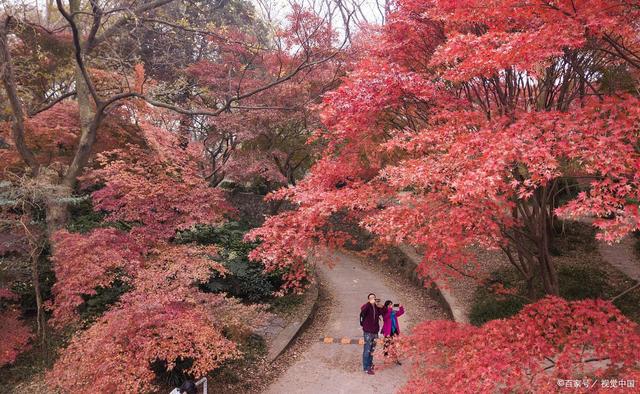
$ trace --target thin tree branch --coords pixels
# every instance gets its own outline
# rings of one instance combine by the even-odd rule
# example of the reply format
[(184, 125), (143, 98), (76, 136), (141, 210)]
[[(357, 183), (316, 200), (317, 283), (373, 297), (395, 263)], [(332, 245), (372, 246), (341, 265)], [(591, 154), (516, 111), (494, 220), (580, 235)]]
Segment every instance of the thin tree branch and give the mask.
[(135, 19), (147, 11), (163, 6), (174, 1), (175, 0), (155, 0), (141, 5), (133, 10), (126, 10), (130, 13), (122, 17), (100, 35), (95, 37), (92, 41), (87, 41), (83, 49), (85, 53), (89, 53), (96, 47), (118, 31), (122, 27), (126, 25), (130, 20)]
[(96, 90), (86, 69), (83, 57), (83, 51), (80, 39), (80, 32), (72, 16), (67, 12), (62, 3), (61, 0), (56, 0), (57, 8), (69, 24), (72, 30), (73, 40), (75, 50), (74, 53), (76, 61), (90, 94), (95, 102), (96, 106), (99, 106), (100, 100)]
[(28, 112), (28, 117), (32, 117), (51, 108), (57, 104), (65, 99), (73, 96), (76, 95), (76, 90), (69, 92), (62, 95), (50, 102), (45, 105), (43, 103), (37, 108)]

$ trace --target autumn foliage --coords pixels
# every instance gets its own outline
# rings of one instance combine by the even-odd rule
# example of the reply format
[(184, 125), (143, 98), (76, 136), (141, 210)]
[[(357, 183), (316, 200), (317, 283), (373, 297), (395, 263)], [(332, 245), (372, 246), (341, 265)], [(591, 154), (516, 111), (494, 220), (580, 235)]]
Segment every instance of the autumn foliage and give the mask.
[[(6, 223), (19, 217), (42, 228), (30, 239), (1, 231), (0, 253), (25, 254), (30, 244), (32, 277), (36, 280), (47, 240), (56, 279), (47, 307), (52, 328), (74, 333), (45, 378), (53, 389), (65, 392), (158, 391), (155, 367), (169, 371), (183, 365), (189, 375), (199, 377), (240, 355), (233, 333), (247, 334), (264, 315), (264, 308), (203, 290), (202, 283), (228, 272), (217, 260), (217, 247), (174, 243), (177, 233), (202, 225), (219, 225), (235, 214), (219, 187), (224, 182), (280, 188), (267, 198), (287, 202), (282, 210), (246, 236), (259, 244), (249, 256), (285, 281), (280, 293), (301, 291), (307, 285), (309, 258), (327, 248), (341, 248), (353, 237), (335, 221), (356, 223), (374, 235), (380, 244), (409, 244), (425, 256), (416, 271), (422, 276), (446, 279), (478, 274), (477, 248), (501, 251), (525, 281), (531, 297), (536, 286), (552, 296), (559, 294), (558, 276), (551, 250), (559, 220), (590, 220), (599, 231), (598, 238), (611, 243), (640, 228), (640, 84), (640, 7), (632, 2), (612, 0), (399, 0), (389, 3), (383, 26), (367, 26), (351, 37), (347, 15), (340, 35), (332, 18), (294, 4), (283, 24), (261, 19), (249, 1), (227, 0), (195, 2), (162, 1), (125, 3), (58, 1), (46, 19), (9, 9), (2, 14), (0, 42), (4, 110), (0, 120), (0, 183), (16, 189), (19, 179), (39, 189), (18, 203), (2, 201)], [(637, 378), (638, 328), (605, 300), (568, 302), (551, 296), (528, 306), (514, 318), (491, 322), (477, 329), (448, 322), (423, 323), (405, 345), (416, 361), (408, 392), (529, 390), (554, 391), (556, 378), (621, 376)], [(0, 366), (14, 362), (19, 352), (29, 348), (31, 334), (18, 311), (14, 294), (0, 288)], [(65, 229), (76, 193), (89, 193), (92, 207), (105, 219), (84, 234)], [(81, 318), (86, 301), (117, 284), (124, 284), (123, 293), (92, 321)], [(39, 289), (38, 334), (45, 332)], [(328, 10), (336, 15), (346, 8)]]
[[(477, 327), (446, 321), (425, 322), (416, 327), (402, 345), (414, 362), (411, 378), (403, 392), (409, 393), (454, 392), (472, 393), (497, 391), (550, 393), (559, 391), (558, 380), (580, 380), (579, 392), (591, 392), (591, 383), (597, 382), (596, 390), (602, 387), (599, 382), (605, 379), (618, 378), (637, 381), (640, 374), (637, 363), (640, 350), (640, 333), (636, 324), (624, 316), (609, 302), (601, 300), (568, 301), (551, 296), (526, 306), (516, 315), (510, 318), (490, 321), (481, 327)], [(582, 386), (582, 379), (588, 379), (589, 383), (587, 387)]]
[[(272, 193), (270, 198), (288, 200), (296, 209), (270, 217), (261, 228), (251, 231), (249, 238), (263, 241), (251, 256), (284, 273), (290, 288), (304, 285), (305, 259), (325, 247), (343, 246), (350, 237), (332, 225), (337, 214), (364, 227), (385, 243), (412, 245), (425, 256), (416, 271), (423, 276), (454, 280), (462, 275), (481, 276), (475, 249), (500, 250), (526, 282), (532, 299), (536, 281), (546, 294), (559, 294), (558, 274), (550, 249), (559, 219), (593, 219), (599, 238), (611, 243), (640, 227), (640, 157), (639, 142), (640, 116), (637, 92), (639, 72), (638, 7), (620, 1), (425, 1), (399, 0), (388, 17), (388, 23), (359, 41), (365, 54), (357, 58), (340, 86), (324, 96), (322, 120), (326, 128), (313, 136), (324, 141), (327, 147), (301, 183)], [(556, 378), (620, 376), (627, 378), (637, 376), (638, 328), (607, 302), (599, 300), (568, 303), (553, 296), (528, 306), (512, 319), (493, 321), (478, 329), (449, 322), (424, 323), (413, 338), (412, 351), (418, 362), (408, 392), (556, 391)], [(589, 361), (595, 371), (588, 372), (583, 359), (607, 357), (606, 367)], [(550, 361), (556, 366), (541, 372)]]
[(640, 199), (638, 133), (640, 117), (638, 98), (628, 86), (637, 86), (637, 30), (630, 21), (637, 17), (637, 9), (617, 1), (553, 2), (399, 1), (387, 24), (370, 35), (362, 55), (338, 89), (325, 95), (322, 118), (327, 130), (320, 130), (314, 137), (326, 141), (326, 149), (303, 182), (272, 194), (271, 198), (289, 200), (298, 209), (272, 217), (250, 237), (263, 240), (253, 257), (298, 271), (302, 260), (319, 245), (340, 244), (346, 239), (343, 233), (331, 231), (330, 218), (339, 211), (387, 242), (411, 244), (425, 253), (419, 273), (451, 279), (463, 274), (477, 274), (477, 260), (470, 246), (501, 250), (531, 287), (538, 280), (548, 294), (558, 294), (558, 275), (549, 249), (557, 219), (593, 217), (601, 239), (612, 242), (639, 227), (638, 203)]
[[(38, 334), (44, 345), (51, 328), (71, 336), (46, 378), (52, 389), (64, 392), (157, 391), (157, 376), (179, 368), (192, 377), (201, 377), (240, 354), (236, 346), (265, 315), (263, 305), (243, 305), (239, 300), (202, 290), (210, 276), (224, 277), (226, 270), (217, 260), (217, 247), (178, 244), (173, 237), (198, 225), (219, 226), (235, 213), (218, 187), (225, 180), (242, 184), (261, 183), (267, 187), (296, 182), (313, 160), (317, 146), (305, 143), (311, 130), (319, 126), (317, 113), (308, 109), (327, 90), (334, 86), (341, 64), (338, 36), (329, 19), (297, 4), (283, 20), (271, 20), (269, 15), (259, 13), (252, 1), (168, 1), (130, 3), (62, 1), (49, 3), (45, 10), (16, 7), (3, 10), (0, 20), (0, 56), (3, 111), (0, 121), (0, 182), (3, 188), (17, 191), (21, 182), (33, 186), (22, 200), (2, 195), (2, 253), (14, 253), (17, 261), (28, 260), (37, 306)], [(23, 328), (18, 311), (3, 305), (2, 341), (8, 348), (1, 363), (12, 362), (19, 351), (28, 349), (29, 334)], [(84, 233), (69, 225), (71, 208), (89, 195), (96, 222)], [(30, 244), (3, 226), (16, 216), (38, 228)], [(38, 283), (42, 267), (50, 263), (56, 278), (46, 301)], [(85, 316), (88, 305), (106, 293), (117, 293), (97, 315)]]
[(0, 343), (0, 367), (13, 363), (18, 355), (30, 347), (29, 343), (33, 336), (30, 329), (21, 318), (19, 308), (10, 303), (17, 301), (17, 296), (9, 290), (4, 288), (0, 288), (0, 330), (3, 334), (3, 339)]
[[(247, 330), (262, 313), (260, 307), (245, 307), (221, 294), (204, 294), (196, 285), (205, 282), (214, 272), (223, 276), (227, 269), (215, 261), (217, 249), (213, 246), (175, 245), (170, 242), (176, 231), (198, 224), (221, 224), (232, 210), (224, 201), (219, 191), (209, 187), (199, 174), (192, 154), (198, 150), (196, 146), (182, 147), (175, 135), (147, 124), (141, 130), (146, 145), (104, 153), (99, 160), (102, 166), (86, 175), (84, 182), (89, 186), (101, 181), (102, 187), (92, 193), (93, 206), (108, 213), (106, 219), (113, 222), (131, 223), (130, 230), (111, 228), (97, 228), (86, 234), (71, 233), (64, 230), (55, 234), (53, 259), (57, 281), (53, 288), (54, 298), (52, 323), (60, 327), (79, 321), (78, 307), (100, 287), (109, 287), (117, 279), (129, 285), (132, 289), (85, 331), (79, 332), (63, 352), (48, 376), (49, 383), (64, 390), (83, 392), (94, 390), (109, 392), (125, 386), (136, 392), (148, 391), (153, 388), (155, 374), (151, 364), (162, 361), (170, 371), (178, 361), (191, 361), (187, 372), (196, 376), (202, 376), (228, 359), (239, 355), (234, 342), (222, 334), (223, 330)], [(233, 318), (239, 314), (245, 318)]]

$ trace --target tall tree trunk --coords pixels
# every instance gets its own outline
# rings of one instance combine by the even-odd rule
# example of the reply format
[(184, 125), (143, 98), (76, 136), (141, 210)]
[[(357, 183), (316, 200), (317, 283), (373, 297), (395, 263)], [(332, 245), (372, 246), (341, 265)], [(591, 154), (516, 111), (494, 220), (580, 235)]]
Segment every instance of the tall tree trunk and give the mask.
[[(64, 177), (56, 182), (55, 192), (46, 200), (46, 211), (47, 230), (50, 236), (57, 230), (64, 228), (69, 218), (69, 199), (73, 193), (77, 177), (83, 168), (95, 141), (98, 121), (96, 117), (95, 105), (79, 64), (75, 62), (74, 76), (80, 123), (80, 138), (77, 152)], [(69, 0), (69, 9), (79, 30), (82, 31), (82, 22), (79, 16), (81, 11), (81, 0)]]
[(60, 192), (53, 193), (47, 198), (45, 210), (46, 212), (46, 217), (47, 233), (51, 236), (57, 231), (64, 228), (69, 218), (69, 206), (68, 200), (72, 195), (71, 189), (63, 186), (59, 185)]
[(28, 226), (34, 215), (31, 208), (27, 205), (25, 209), (24, 215), (20, 218), (19, 222), (23, 229), (24, 233), (29, 245), (29, 254), (31, 269), (32, 283), (34, 290), (36, 302), (37, 337), (39, 338), (43, 354), (46, 350), (46, 322), (40, 283), (39, 273), (39, 263), (43, 247), (43, 233)]
[(557, 272), (554, 262), (549, 252), (552, 233), (550, 224), (551, 220), (548, 201), (549, 194), (553, 191), (546, 187), (542, 187), (540, 191), (539, 205), (538, 210), (539, 213), (538, 222), (539, 243), (538, 248), (538, 260), (540, 265), (545, 293), (553, 295), (559, 295), (559, 286)]

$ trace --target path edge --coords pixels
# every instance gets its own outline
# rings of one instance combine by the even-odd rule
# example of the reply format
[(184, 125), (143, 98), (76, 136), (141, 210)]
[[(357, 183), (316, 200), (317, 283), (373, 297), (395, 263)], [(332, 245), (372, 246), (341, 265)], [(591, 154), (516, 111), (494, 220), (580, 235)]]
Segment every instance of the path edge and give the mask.
[[(416, 269), (422, 259), (414, 247), (406, 244), (402, 244), (397, 247), (406, 258), (409, 266), (406, 272), (410, 275), (411, 279), (419, 285), (426, 288), (431, 296), (439, 302), (449, 317), (456, 322), (461, 323), (469, 323), (469, 319), (462, 304), (454, 294), (448, 290), (446, 284), (441, 280), (430, 277), (421, 279), (417, 273)], [(425, 281), (433, 283), (430, 286), (424, 286)]]
[(307, 290), (307, 297), (311, 297), (312, 301), (304, 313), (302, 318), (294, 320), (285, 326), (272, 341), (266, 357), (266, 360), (269, 364), (279, 357), (308, 325), (317, 308), (317, 304), (319, 293), (319, 284), (317, 274), (314, 273), (313, 282)]

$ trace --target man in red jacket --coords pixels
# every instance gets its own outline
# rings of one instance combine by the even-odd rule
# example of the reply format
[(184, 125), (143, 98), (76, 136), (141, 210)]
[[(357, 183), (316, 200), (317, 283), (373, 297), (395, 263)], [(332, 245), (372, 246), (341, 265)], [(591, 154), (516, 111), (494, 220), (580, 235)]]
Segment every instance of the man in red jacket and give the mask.
[(373, 354), (375, 347), (375, 341), (377, 338), (380, 330), (379, 321), (380, 316), (384, 315), (385, 308), (379, 305), (379, 301), (374, 293), (370, 293), (368, 296), (368, 302), (361, 306), (361, 325), (363, 329), (364, 342), (363, 355), (363, 366), (364, 372), (372, 375), (374, 374), (373, 365)]

